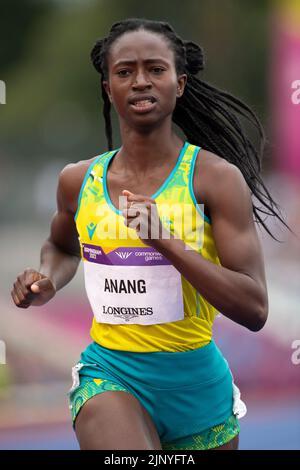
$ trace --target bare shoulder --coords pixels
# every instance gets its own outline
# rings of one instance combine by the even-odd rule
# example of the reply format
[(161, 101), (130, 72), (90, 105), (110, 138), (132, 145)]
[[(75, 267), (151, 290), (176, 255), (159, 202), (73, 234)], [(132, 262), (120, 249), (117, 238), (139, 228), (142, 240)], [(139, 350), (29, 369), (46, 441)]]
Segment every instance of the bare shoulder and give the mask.
[(242, 194), (250, 199), (250, 191), (242, 173), (238, 167), (215, 154), (203, 149), (199, 152), (196, 162), (194, 176), (194, 189), (197, 202), (205, 204), (210, 211), (211, 207), (216, 198), (220, 201), (220, 195), (224, 195), (225, 198), (229, 188), (231, 193)]
[(83, 181), (86, 174), (90, 166), (97, 157), (92, 158), (87, 160), (82, 160), (75, 163), (70, 163), (65, 166), (59, 174), (57, 194), (58, 204), (75, 214), (77, 209), (77, 204), (78, 198)]

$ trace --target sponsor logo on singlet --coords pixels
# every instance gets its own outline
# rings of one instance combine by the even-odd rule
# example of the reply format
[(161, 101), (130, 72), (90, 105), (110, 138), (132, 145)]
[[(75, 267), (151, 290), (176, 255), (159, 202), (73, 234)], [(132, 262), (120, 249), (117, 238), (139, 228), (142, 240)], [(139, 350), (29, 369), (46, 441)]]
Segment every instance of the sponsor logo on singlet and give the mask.
[(153, 311), (152, 307), (143, 307), (145, 308), (137, 307), (122, 307), (104, 306), (103, 304), (103, 314), (112, 316), (116, 318), (121, 318), (127, 322), (137, 317), (153, 315)]
[[(127, 322), (134, 324), (144, 325), (159, 324), (184, 320), (183, 297), (181, 275), (168, 259), (152, 248), (142, 247), (120, 247), (113, 249), (84, 243), (83, 250), (86, 289), (97, 323), (123, 324)], [(172, 296), (166, 296), (166, 292), (171, 292)]]
[(88, 233), (89, 235), (89, 239), (92, 240), (94, 234), (97, 226), (97, 224), (94, 224), (93, 222), (88, 225), (87, 226)]

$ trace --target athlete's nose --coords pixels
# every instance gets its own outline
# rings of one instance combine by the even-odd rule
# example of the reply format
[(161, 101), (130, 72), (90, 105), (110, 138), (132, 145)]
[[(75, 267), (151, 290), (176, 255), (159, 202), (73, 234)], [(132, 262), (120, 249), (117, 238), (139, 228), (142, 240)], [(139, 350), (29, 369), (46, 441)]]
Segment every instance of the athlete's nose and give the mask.
[(147, 88), (151, 88), (152, 85), (146, 72), (141, 70), (137, 72), (134, 83), (133, 82), (132, 88), (135, 90), (142, 90)]

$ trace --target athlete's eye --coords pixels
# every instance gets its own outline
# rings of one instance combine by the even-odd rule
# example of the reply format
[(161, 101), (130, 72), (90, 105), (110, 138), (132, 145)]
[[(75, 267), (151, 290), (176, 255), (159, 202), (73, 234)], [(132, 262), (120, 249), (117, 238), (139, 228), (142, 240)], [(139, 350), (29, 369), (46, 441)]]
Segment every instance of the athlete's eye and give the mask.
[(164, 72), (165, 69), (161, 67), (157, 66), (155, 67), (153, 67), (152, 70), (155, 74), (162, 74), (160, 73)]
[(127, 69), (123, 69), (121, 70), (120, 70), (116, 73), (121, 77), (127, 77), (130, 73), (131, 72)]

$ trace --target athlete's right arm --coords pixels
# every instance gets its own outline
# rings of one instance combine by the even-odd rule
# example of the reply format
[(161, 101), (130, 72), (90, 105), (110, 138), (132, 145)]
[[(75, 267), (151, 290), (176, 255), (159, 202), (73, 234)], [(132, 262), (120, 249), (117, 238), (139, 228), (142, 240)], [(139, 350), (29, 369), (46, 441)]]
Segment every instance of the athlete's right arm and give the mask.
[(23, 308), (27, 308), (31, 305), (39, 306), (45, 304), (55, 295), (56, 291), (60, 289), (70, 281), (74, 276), (77, 270), (80, 260), (80, 249), (74, 217), (77, 207), (78, 196), (82, 180), (82, 166), (72, 164), (65, 167), (60, 174), (57, 191), (57, 210), (51, 222), (50, 235), (41, 248), (40, 267), (38, 271), (34, 269), (28, 268), (18, 276), (11, 292), (12, 298), (16, 306)]

